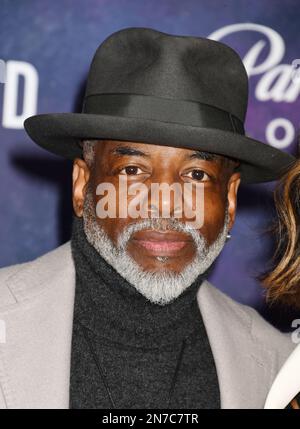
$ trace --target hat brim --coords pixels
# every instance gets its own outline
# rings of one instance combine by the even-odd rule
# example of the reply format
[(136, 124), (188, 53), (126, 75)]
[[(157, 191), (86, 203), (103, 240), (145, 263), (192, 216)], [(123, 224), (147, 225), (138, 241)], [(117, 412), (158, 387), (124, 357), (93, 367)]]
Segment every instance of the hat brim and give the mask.
[(241, 162), (240, 168), (242, 183), (257, 183), (270, 181), (278, 179), (291, 165), (295, 160), (294, 156), (249, 137), (228, 131), (218, 129), (202, 128), (194, 126), (129, 117), (119, 117), (102, 114), (71, 113), (38, 114), (28, 118), (24, 122), (25, 130), (34, 142), (45, 149), (55, 154), (71, 159), (82, 156), (82, 150), (80, 143), (82, 139), (105, 139), (129, 141), (192, 149), (205, 151), (237, 159)]

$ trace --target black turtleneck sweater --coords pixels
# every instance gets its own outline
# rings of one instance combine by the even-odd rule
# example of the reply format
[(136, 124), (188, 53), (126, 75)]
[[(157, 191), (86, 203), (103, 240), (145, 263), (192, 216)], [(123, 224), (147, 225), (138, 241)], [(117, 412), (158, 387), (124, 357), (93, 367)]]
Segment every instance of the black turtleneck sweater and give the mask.
[(71, 243), (76, 272), (76, 281), (71, 359), (70, 390), (70, 408), (116, 408), (127, 409), (140, 408), (144, 409), (191, 408), (220, 408), (219, 386), (214, 361), (208, 339), (196, 299), (196, 294), (203, 280), (202, 275), (176, 299), (169, 304), (162, 306), (150, 302), (108, 264), (88, 242), (84, 233), (82, 219), (74, 217)]

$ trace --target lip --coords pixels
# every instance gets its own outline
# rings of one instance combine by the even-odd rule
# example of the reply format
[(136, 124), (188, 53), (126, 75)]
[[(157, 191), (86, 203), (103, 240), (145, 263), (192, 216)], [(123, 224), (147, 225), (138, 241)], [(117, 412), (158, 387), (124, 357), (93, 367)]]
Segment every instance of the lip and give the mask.
[(136, 232), (132, 238), (133, 242), (144, 249), (149, 253), (155, 256), (170, 256), (175, 255), (186, 246), (192, 242), (191, 238), (186, 234), (178, 232), (172, 231), (161, 232), (150, 230), (143, 230), (143, 231)]

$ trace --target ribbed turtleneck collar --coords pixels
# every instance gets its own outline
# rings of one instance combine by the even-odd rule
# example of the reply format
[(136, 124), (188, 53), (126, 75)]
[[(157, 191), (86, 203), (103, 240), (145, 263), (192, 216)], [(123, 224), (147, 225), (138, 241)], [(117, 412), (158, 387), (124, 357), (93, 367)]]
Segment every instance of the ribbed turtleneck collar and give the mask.
[(74, 317), (99, 336), (118, 342), (134, 346), (144, 346), (159, 347), (180, 341), (193, 330), (198, 328), (201, 317), (197, 302), (196, 295), (205, 275), (199, 276), (194, 283), (187, 288), (179, 297), (169, 304), (162, 306), (151, 302), (146, 298), (110, 266), (87, 240), (83, 227), (83, 220), (74, 216), (71, 241), (72, 251), (76, 272), (76, 291), (75, 296)]

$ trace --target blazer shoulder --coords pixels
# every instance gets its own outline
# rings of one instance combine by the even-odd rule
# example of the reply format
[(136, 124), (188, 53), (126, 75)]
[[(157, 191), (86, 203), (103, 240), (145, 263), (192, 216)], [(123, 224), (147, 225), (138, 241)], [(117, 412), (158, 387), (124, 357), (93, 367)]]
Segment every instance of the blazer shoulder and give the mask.
[(72, 260), (70, 240), (54, 249), (30, 261), (24, 262), (1, 268), (0, 271), (0, 309), (10, 304), (16, 303), (26, 296), (26, 292), (28, 291), (29, 295), (34, 292), (38, 292), (48, 279), (52, 279), (60, 275), (61, 275), (62, 270), (66, 270)]
[(289, 333), (283, 333), (272, 325), (265, 319), (262, 316), (258, 311), (250, 306), (238, 302), (223, 292), (212, 285), (208, 281), (206, 286), (210, 291), (210, 293), (215, 301), (219, 304), (218, 306), (226, 317), (226, 318), (239, 323), (239, 326), (246, 325), (249, 329), (254, 340), (258, 341), (268, 348), (275, 349), (283, 354), (283, 358), (295, 348), (295, 346)]

